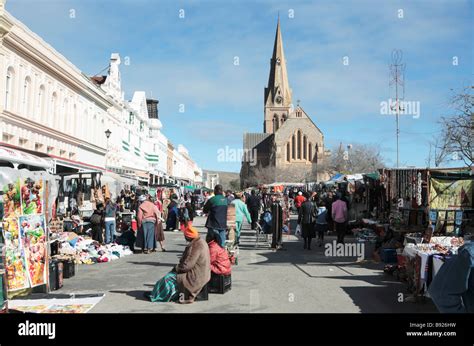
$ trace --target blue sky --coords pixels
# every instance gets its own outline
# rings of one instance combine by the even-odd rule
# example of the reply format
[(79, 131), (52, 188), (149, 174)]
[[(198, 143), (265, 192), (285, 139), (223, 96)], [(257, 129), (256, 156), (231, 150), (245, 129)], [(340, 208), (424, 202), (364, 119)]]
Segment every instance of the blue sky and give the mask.
[[(301, 105), (325, 135), (326, 147), (331, 148), (340, 143), (367, 143), (379, 146), (387, 164), (393, 167), (396, 158), (395, 117), (380, 115), (380, 103), (395, 95), (389, 84), (389, 67), (392, 49), (402, 49), (405, 66), (405, 100), (420, 102), (420, 117), (405, 116), (401, 117), (400, 161), (402, 165), (425, 166), (429, 141), (438, 129), (436, 122), (440, 116), (450, 113), (449, 102), (452, 91), (473, 83), (473, 20), (474, 2), (454, 0), (444, 1), (415, 0), (405, 1), (376, 0), (364, 1), (254, 1), (246, 0), (234, 1), (208, 0), (194, 1), (136, 0), (8, 0), (5, 8), (88, 75), (93, 75), (104, 69), (112, 52), (119, 52), (123, 59), (129, 57), (130, 65), (121, 65), (122, 83), (127, 99), (136, 90), (142, 90), (160, 101), (160, 117), (164, 126), (163, 131), (173, 143), (185, 145), (201, 168), (238, 171), (241, 165), (236, 162), (218, 163), (216, 151), (226, 147), (240, 149), (244, 132), (261, 132), (263, 128), (263, 90), (267, 81), (278, 13), (280, 17), (289, 78), (294, 100), (301, 99)], [(179, 113), (179, 104), (185, 104), (185, 113)], [(349, 65), (342, 64), (345, 56), (349, 57)], [(234, 65), (235, 56), (239, 57), (239, 66)], [(180, 18), (180, 8), (184, 10), (185, 18)], [(453, 65), (453, 57), (457, 57), (458, 65)], [(75, 11), (75, 18), (70, 18), (71, 10)]]

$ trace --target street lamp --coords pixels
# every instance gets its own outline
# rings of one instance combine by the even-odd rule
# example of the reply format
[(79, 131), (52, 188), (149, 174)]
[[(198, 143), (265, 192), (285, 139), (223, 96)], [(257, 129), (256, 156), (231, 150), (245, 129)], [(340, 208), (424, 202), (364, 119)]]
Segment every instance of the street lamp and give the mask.
[(106, 151), (107, 149), (105, 159), (106, 159), (105, 162), (105, 167), (107, 170), (108, 153), (109, 143), (109, 139), (112, 132), (108, 129), (105, 131), (105, 133), (107, 140)]
[(350, 155), (350, 151), (352, 148), (352, 144), (348, 144), (347, 146), (348, 160), (347, 159), (348, 163), (348, 170), (350, 173), (354, 173), (351, 171), (352, 167), (351, 168), (352, 164)]

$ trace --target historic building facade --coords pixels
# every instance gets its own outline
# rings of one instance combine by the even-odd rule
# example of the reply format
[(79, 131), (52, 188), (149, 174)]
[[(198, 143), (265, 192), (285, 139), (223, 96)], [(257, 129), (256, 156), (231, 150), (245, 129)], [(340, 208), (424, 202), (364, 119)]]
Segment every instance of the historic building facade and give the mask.
[(268, 83), (264, 91), (264, 112), (263, 133), (244, 133), (244, 152), (253, 151), (257, 158), (256, 162), (249, 162), (244, 154), (240, 175), (243, 186), (250, 186), (260, 183), (283, 182), (295, 182), (314, 181), (324, 179), (327, 174), (318, 170), (327, 155), (324, 146), (324, 136), (322, 132), (299, 104), (295, 107), (293, 106), (292, 91), (289, 84), (279, 19), (278, 20)]
[[(120, 57), (118, 53), (111, 53), (107, 75), (87, 76), (57, 51), (5, 10), (5, 0), (0, 1), (0, 145), (42, 157), (51, 163), (51, 170), (56, 173), (67, 171), (112, 171), (121, 175), (132, 176), (145, 183), (175, 183), (186, 184), (202, 182), (202, 171), (192, 159), (186, 149), (176, 150), (168, 150), (172, 145), (162, 131), (162, 124), (158, 115), (158, 100), (147, 99), (145, 92), (136, 91), (130, 101), (125, 100), (120, 71)], [(173, 166), (179, 162), (180, 175), (173, 176)]]

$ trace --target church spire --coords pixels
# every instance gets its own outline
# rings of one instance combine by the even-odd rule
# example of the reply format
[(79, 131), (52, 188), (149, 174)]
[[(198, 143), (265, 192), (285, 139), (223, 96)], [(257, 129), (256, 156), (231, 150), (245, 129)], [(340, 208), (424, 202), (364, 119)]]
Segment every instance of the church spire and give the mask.
[(271, 64), (268, 85), (265, 91), (265, 99), (264, 101), (266, 106), (286, 107), (290, 105), (292, 102), (291, 90), (289, 86), (286, 64), (286, 60), (284, 54), (283, 43), (280, 25), (280, 19), (278, 15), (277, 26), (272, 57), (270, 64)]

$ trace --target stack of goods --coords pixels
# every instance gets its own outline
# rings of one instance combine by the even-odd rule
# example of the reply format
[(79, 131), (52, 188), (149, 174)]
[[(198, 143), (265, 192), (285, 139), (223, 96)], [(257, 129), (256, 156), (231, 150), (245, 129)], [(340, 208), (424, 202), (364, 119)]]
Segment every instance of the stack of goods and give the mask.
[(369, 259), (373, 257), (373, 253), (375, 250), (378, 237), (374, 230), (366, 228), (362, 228), (362, 229), (357, 228), (352, 230), (355, 236), (356, 236), (357, 242), (365, 244), (364, 245), (364, 257), (365, 259)]
[(463, 238), (451, 237), (432, 237), (429, 243), (424, 243), (418, 244), (408, 243), (403, 250), (403, 254), (405, 260), (409, 289), (416, 294), (426, 294), (429, 285), (436, 274), (446, 259), (453, 254), (457, 254), (458, 248), (465, 244)]
[(73, 232), (63, 232), (61, 238), (61, 246), (59, 252), (62, 255), (73, 255), (75, 263), (91, 264), (96, 263), (109, 262), (134, 253), (126, 246), (115, 244), (100, 245), (98, 242), (86, 237), (78, 236)]

